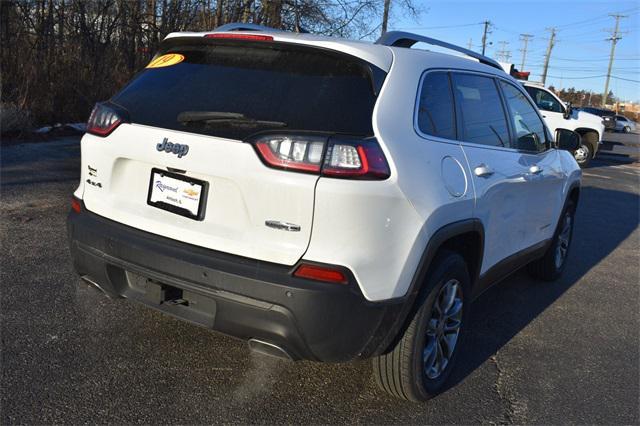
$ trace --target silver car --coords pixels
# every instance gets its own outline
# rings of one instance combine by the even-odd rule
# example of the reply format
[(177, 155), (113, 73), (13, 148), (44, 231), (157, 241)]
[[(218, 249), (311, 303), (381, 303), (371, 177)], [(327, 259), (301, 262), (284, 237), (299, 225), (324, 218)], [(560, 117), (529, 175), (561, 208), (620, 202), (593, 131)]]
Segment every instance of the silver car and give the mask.
[(626, 133), (635, 132), (637, 128), (637, 123), (633, 121), (629, 120), (629, 119), (622, 115), (616, 115), (616, 126), (615, 130), (620, 131)]

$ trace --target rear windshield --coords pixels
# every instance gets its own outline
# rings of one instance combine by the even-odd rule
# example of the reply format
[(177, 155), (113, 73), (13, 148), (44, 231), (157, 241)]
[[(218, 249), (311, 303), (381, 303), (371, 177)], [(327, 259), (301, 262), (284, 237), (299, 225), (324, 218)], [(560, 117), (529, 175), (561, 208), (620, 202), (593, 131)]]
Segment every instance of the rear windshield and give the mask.
[[(251, 134), (267, 130), (291, 130), (332, 132), (359, 135), (373, 135), (372, 115), (382, 71), (370, 64), (353, 57), (321, 49), (281, 43), (199, 39), (172, 39), (166, 42), (156, 57), (177, 52), (185, 57), (182, 61), (173, 65), (145, 69), (118, 94), (111, 101), (127, 109), (132, 123), (242, 140)], [(192, 112), (232, 113), (233, 119), (205, 119), (185, 121), (183, 113), (179, 122), (178, 115), (185, 112), (193, 117)]]

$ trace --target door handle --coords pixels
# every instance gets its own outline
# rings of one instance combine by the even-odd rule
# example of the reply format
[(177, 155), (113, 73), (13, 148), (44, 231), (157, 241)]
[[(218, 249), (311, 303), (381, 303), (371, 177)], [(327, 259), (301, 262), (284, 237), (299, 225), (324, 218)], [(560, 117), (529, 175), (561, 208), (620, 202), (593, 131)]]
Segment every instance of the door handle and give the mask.
[(529, 169), (530, 174), (536, 175), (541, 173), (543, 170), (543, 168), (537, 165), (532, 165)]
[(546, 118), (546, 115), (542, 115), (543, 118)]
[(479, 177), (488, 177), (494, 174), (494, 171), (488, 166), (484, 164), (481, 164), (474, 168), (474, 174)]

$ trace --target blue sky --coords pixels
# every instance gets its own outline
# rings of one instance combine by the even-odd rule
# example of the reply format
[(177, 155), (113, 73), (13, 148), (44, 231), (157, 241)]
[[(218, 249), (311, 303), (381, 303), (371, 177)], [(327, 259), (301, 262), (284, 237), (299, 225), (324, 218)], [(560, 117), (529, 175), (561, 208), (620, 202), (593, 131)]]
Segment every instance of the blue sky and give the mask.
[(603, 93), (611, 43), (605, 40), (611, 36), (615, 21), (609, 13), (620, 13), (629, 16), (620, 20), (621, 40), (617, 43), (612, 75), (620, 78), (612, 78), (609, 86), (615, 95), (625, 100), (640, 101), (640, 1), (594, 1), (586, 0), (564, 1), (543, 0), (537, 1), (501, 1), (413, 0), (421, 11), (418, 18), (402, 16), (398, 7), (392, 10), (391, 30), (404, 30), (422, 34), (467, 47), (471, 38), (473, 50), (481, 51), (482, 21), (489, 20), (492, 24), (488, 40), (494, 44), (488, 46), (486, 54), (493, 58), (503, 47), (502, 41), (509, 43), (503, 49), (511, 52), (511, 60), (519, 69), (522, 57), (520, 34), (527, 33), (535, 36), (530, 40), (524, 69), (532, 72), (531, 80), (539, 81), (550, 34), (546, 28), (557, 27), (556, 43), (552, 51), (546, 86), (592, 90), (597, 93)]

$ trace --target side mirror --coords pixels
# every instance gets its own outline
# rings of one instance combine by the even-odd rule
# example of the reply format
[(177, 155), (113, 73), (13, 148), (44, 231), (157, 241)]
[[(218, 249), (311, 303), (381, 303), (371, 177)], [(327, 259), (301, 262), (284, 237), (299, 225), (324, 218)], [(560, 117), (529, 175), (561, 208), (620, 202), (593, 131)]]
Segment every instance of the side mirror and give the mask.
[(555, 138), (556, 144), (559, 149), (565, 150), (573, 152), (580, 147), (581, 137), (578, 133), (568, 129), (557, 128), (555, 132)]
[(565, 111), (563, 116), (565, 119), (569, 119), (571, 116), (573, 108), (571, 102), (567, 102), (565, 106)]

